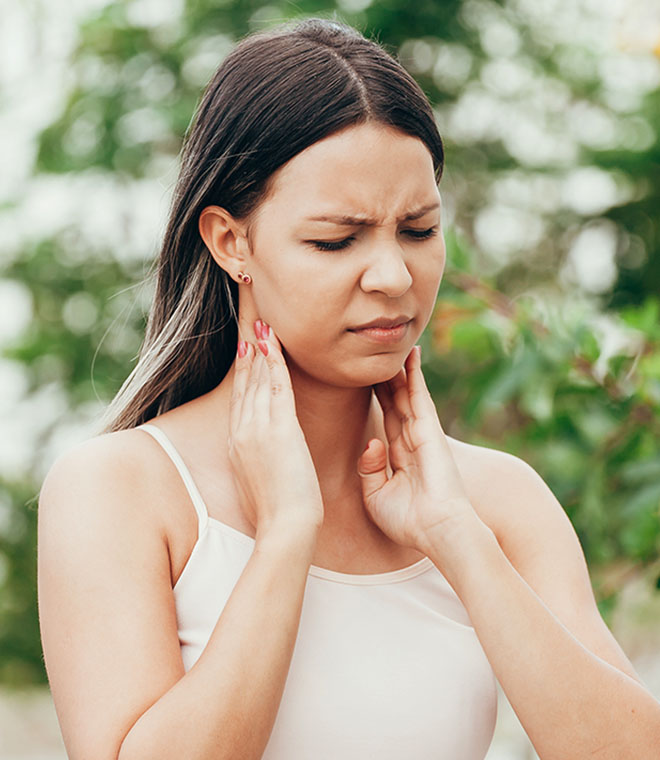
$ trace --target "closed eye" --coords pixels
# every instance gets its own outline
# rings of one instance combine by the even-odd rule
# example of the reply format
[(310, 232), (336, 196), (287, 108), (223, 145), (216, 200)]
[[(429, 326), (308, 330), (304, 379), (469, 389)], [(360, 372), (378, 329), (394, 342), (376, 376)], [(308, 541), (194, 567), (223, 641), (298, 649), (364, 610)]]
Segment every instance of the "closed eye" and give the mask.
[(409, 235), (415, 239), (427, 239), (432, 237), (436, 235), (438, 231), (438, 228), (434, 226), (426, 230), (406, 230), (402, 232)]
[(318, 250), (327, 251), (335, 251), (347, 248), (355, 238), (352, 236), (343, 240), (337, 241), (306, 241), (317, 248)]
[[(324, 241), (316, 240), (304, 241), (322, 251), (333, 251), (342, 250), (348, 248), (355, 239), (355, 236), (351, 236), (339, 241)], [(436, 235), (439, 228), (435, 226), (425, 230), (416, 230), (412, 229), (406, 230), (402, 230), (402, 233), (410, 237), (415, 240), (426, 240)]]

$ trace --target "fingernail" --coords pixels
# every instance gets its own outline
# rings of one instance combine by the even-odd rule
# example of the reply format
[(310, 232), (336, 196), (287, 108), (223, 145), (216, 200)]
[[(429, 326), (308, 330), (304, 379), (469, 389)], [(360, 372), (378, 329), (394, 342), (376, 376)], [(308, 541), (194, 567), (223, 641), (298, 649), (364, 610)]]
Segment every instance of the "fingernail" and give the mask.
[(262, 320), (258, 320), (255, 324), (255, 333), (258, 339), (267, 339), (269, 336), (269, 329), (268, 325)]
[(415, 348), (417, 354), (418, 360), (419, 358), (421, 362), (421, 347), (420, 345), (416, 345)]
[(246, 355), (247, 351), (247, 342), (242, 340), (238, 342), (238, 356), (242, 358)]
[(258, 345), (259, 348), (265, 357), (268, 355), (268, 345), (264, 342), (259, 340)]

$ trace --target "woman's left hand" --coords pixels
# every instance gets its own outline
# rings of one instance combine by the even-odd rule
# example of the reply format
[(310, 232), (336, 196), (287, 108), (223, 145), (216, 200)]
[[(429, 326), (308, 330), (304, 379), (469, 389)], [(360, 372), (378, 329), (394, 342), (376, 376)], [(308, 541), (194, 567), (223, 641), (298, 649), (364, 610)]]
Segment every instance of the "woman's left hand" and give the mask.
[[(358, 471), (361, 477), (364, 506), (371, 518), (385, 534), (398, 544), (424, 550), (432, 535), (436, 539), (462, 521), (469, 522), (476, 514), (468, 498), (422, 373), (420, 348), (416, 345), (407, 357), (403, 369), (391, 380), (374, 386), (378, 400), (383, 410), (388, 449), (383, 441), (372, 438), (358, 461)], [(388, 475), (388, 459), (392, 474)]]

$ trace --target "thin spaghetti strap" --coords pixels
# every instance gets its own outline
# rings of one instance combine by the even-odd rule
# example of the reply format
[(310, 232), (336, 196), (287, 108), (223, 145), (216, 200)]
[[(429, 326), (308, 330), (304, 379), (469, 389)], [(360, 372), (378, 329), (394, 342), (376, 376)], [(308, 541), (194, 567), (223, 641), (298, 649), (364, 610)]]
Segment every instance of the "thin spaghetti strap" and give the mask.
[(198, 537), (201, 536), (208, 522), (208, 510), (194, 481), (189, 471), (175, 447), (165, 433), (159, 428), (154, 425), (148, 424), (143, 424), (135, 428), (143, 430), (151, 435), (161, 446), (167, 454), (175, 466), (179, 473), (190, 496), (198, 516)]

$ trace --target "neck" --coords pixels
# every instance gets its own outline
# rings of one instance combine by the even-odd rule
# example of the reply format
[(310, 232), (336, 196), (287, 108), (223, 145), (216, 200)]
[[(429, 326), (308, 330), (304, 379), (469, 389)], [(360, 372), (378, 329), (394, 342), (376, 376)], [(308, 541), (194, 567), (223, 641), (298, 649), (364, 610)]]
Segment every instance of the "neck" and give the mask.
[(352, 493), (359, 482), (357, 474), (357, 461), (370, 438), (377, 434), (371, 387), (344, 388), (326, 385), (291, 367), (291, 376), (296, 402), (297, 415), (313, 460), (325, 499), (331, 501), (344, 498), (347, 493)]
[[(316, 471), (325, 505), (325, 526), (344, 527), (368, 521), (365, 513), (356, 507), (356, 501), (361, 500), (361, 489), (357, 468), (357, 462), (369, 439), (375, 436), (385, 440), (380, 408), (375, 401), (371, 387), (345, 388), (326, 385), (290, 365), (289, 369), (294, 390), (297, 416), (304, 434)], [(197, 414), (201, 426), (206, 428), (209, 417), (227, 417), (233, 384), (233, 367), (219, 386), (197, 402)], [(218, 455), (223, 449), (228, 429), (218, 430)]]

